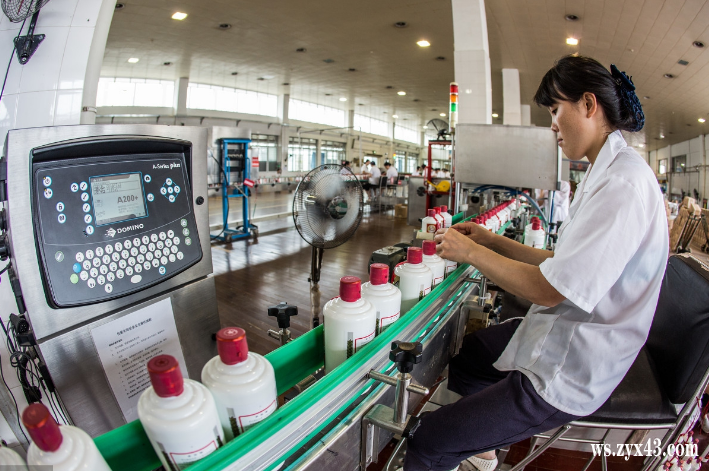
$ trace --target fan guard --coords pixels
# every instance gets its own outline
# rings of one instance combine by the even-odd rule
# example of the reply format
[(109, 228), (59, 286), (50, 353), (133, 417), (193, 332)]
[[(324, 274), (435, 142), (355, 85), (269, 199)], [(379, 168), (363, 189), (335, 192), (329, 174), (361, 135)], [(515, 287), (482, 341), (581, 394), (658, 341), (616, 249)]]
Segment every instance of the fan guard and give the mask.
[(2, 0), (2, 10), (11, 22), (16, 23), (21, 22), (41, 9), (50, 0)]

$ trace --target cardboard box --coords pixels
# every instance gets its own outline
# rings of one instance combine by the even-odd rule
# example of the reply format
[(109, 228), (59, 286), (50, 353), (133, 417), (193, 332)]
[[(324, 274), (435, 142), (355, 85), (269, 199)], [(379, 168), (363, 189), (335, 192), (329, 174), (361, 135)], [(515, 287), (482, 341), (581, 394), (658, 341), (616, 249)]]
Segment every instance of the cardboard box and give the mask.
[(401, 218), (406, 219), (408, 215), (408, 209), (407, 205), (401, 204), (397, 204), (394, 209), (395, 211), (395, 217), (397, 218)]

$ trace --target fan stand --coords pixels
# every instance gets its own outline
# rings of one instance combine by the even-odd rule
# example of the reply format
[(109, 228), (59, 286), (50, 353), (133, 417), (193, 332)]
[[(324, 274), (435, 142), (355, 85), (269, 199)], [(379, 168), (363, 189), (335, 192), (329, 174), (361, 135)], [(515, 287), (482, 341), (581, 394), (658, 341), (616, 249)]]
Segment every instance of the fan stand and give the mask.
[(18, 60), (21, 65), (25, 65), (36, 51), (40, 44), (44, 39), (46, 35), (42, 34), (34, 35), (35, 28), (39, 13), (39, 9), (33, 15), (31, 19), (27, 35), (15, 38), (14, 42)]
[(320, 297), (319, 282), (324, 250), (322, 247), (318, 247), (312, 246), (311, 269), (311, 275), (308, 280), (311, 286), (310, 293), (312, 321), (312, 327), (315, 328), (320, 325), (320, 314), (321, 310), (320, 303)]

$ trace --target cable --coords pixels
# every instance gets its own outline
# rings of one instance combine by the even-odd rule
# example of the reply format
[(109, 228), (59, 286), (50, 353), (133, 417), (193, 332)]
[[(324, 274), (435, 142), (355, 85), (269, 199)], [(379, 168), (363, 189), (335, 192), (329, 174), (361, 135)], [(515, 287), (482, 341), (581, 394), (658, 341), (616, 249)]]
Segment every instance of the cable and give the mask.
[(4, 95), (4, 91), (6, 84), (7, 79), (9, 72), (16, 49), (16, 41), (20, 36), (25, 24), (27, 18), (24, 19), (18, 34), (13, 42), (13, 49), (11, 53), (10, 59), (8, 63), (3, 83), (2, 88), (0, 91), (0, 101)]

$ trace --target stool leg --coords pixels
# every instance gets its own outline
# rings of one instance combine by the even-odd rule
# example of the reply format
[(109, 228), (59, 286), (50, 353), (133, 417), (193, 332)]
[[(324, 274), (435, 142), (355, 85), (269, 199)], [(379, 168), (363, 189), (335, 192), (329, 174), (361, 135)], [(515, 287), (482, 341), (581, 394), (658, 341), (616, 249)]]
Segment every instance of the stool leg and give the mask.
[(509, 471), (521, 471), (528, 464), (541, 454), (554, 443), (566, 433), (571, 427), (571, 425), (567, 424), (563, 426), (542, 445), (535, 451), (530, 455), (527, 456), (514, 467)]
[[(530, 441), (530, 447), (526, 456), (527, 457), (528, 457), (533, 454), (537, 445), (539, 441), (539, 437), (537, 436), (533, 436)], [(524, 467), (523, 467), (519, 469), (521, 470), (519, 471), (524, 471)]]

